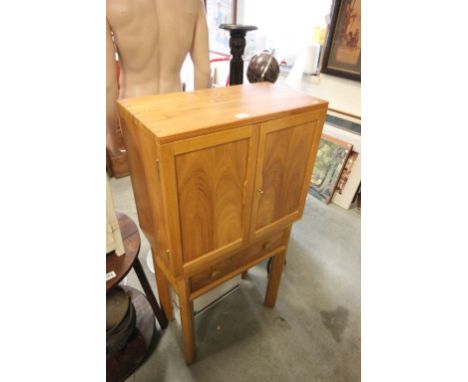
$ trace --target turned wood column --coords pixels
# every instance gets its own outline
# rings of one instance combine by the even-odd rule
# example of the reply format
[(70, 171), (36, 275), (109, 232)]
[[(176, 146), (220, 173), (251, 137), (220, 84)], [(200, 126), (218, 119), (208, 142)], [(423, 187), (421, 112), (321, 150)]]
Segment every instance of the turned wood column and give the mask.
[(242, 56), (246, 45), (246, 41), (245, 36), (247, 32), (259, 29), (255, 26), (244, 25), (234, 24), (221, 24), (219, 28), (230, 31), (230, 46), (232, 57), (230, 63), (230, 85), (235, 85), (243, 83), (243, 60)]

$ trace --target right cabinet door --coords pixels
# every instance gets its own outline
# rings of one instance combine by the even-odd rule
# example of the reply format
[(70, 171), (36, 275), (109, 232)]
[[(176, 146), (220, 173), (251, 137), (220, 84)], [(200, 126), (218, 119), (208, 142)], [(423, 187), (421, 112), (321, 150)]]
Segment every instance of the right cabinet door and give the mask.
[(251, 235), (252, 239), (285, 227), (301, 217), (316, 155), (323, 125), (325, 112), (315, 111), (270, 121), (262, 124), (261, 128), (257, 164), (251, 226)]

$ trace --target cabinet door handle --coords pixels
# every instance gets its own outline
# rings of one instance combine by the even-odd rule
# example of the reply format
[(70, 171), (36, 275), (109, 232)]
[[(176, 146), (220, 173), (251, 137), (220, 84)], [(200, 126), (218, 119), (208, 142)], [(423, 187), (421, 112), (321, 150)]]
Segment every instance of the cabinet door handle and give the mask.
[(258, 191), (260, 195), (263, 195), (264, 193), (263, 189), (259, 188), (257, 188), (257, 192)]
[(219, 277), (222, 273), (221, 271), (216, 270), (212, 272), (210, 276), (211, 279), (214, 279)]

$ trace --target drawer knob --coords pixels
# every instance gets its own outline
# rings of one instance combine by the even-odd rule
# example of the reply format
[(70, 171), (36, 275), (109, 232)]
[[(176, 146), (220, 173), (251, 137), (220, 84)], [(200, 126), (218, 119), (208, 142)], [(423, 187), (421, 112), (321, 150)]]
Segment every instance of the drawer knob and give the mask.
[(263, 195), (264, 193), (263, 189), (259, 188), (257, 188), (257, 193), (258, 191), (260, 195)]
[(271, 247), (271, 243), (268, 241), (264, 243), (262, 247), (264, 250), (269, 249)]
[(213, 271), (210, 276), (212, 280), (213, 279), (218, 278), (220, 276), (222, 272), (217, 270), (215, 271)]

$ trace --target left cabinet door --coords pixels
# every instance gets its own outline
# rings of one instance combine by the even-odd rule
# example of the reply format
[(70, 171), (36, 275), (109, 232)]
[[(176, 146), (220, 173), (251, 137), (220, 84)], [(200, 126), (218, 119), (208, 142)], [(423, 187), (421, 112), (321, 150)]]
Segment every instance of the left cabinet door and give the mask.
[(177, 214), (173, 215), (176, 221), (174, 225), (179, 245), (176, 251), (181, 252), (183, 264), (204, 256), (212, 260), (237, 249), (247, 242), (249, 232), (250, 210), (253, 194), (256, 154), (258, 143), (258, 127), (250, 125), (242, 127), (182, 140), (163, 145), (166, 152), (164, 164), (172, 175), (166, 192), (172, 192), (172, 206), (178, 210)]

